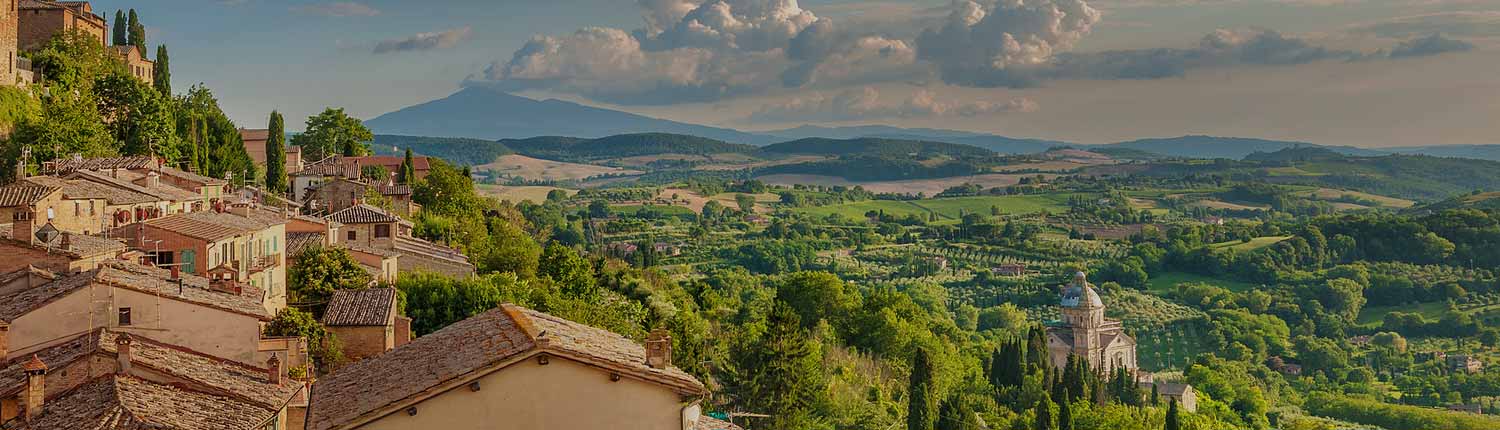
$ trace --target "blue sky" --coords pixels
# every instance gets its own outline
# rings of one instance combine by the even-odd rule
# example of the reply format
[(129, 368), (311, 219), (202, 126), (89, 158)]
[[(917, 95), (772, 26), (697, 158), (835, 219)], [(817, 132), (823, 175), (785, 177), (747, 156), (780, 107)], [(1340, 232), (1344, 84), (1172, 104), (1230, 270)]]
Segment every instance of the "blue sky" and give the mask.
[[(228, 114), (243, 126), (260, 127), (270, 109), (280, 109), (293, 124), (326, 106), (340, 106), (364, 118), (445, 96), (467, 83), (496, 86), (534, 97), (555, 97), (672, 119), (747, 129), (768, 129), (811, 123), (830, 125), (871, 124), (952, 128), (1092, 143), (1194, 133), (1293, 139), (1364, 146), (1500, 142), (1500, 81), (1492, 77), (1500, 65), (1500, 0), (1026, 0), (1020, 8), (993, 1), (717, 0), (703, 0), (413, 1), (139, 0), (94, 2), (98, 13), (112, 19), (115, 8), (135, 8), (148, 28), (150, 44), (168, 44), (177, 91), (201, 81), (215, 91)], [(527, 45), (538, 34), (549, 38)]]

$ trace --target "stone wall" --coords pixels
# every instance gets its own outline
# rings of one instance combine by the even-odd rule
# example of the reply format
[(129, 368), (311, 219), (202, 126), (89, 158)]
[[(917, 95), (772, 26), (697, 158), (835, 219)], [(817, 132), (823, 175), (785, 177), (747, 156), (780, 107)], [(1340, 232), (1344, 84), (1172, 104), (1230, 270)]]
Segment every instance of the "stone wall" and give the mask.
[(350, 362), (376, 356), (394, 347), (394, 327), (388, 326), (330, 326), (329, 330), (334, 333), (339, 342), (345, 359)]
[(11, 85), (17, 82), (18, 75), (17, 70), (19, 42), (18, 35), (19, 22), (17, 5), (19, 1), (11, 0), (0, 8), (0, 61), (5, 62), (0, 67), (0, 85)]

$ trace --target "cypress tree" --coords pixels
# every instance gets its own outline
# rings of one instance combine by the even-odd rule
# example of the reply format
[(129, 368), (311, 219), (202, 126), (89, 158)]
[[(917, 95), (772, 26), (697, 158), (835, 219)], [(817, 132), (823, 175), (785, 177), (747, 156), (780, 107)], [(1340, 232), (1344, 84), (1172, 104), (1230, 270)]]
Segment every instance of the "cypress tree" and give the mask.
[(281, 114), (273, 110), (269, 120), (265, 152), (266, 156), (266, 175), (265, 184), (267, 191), (275, 193), (284, 193), (288, 187), (286, 173), (286, 167), (284, 120)]
[(1175, 400), (1169, 400), (1168, 408), (1165, 419), (1165, 423), (1164, 430), (1181, 430), (1180, 413), (1177, 404)]
[(939, 409), (937, 429), (942, 430), (978, 430), (980, 427), (975, 416), (975, 412), (959, 395), (953, 395), (943, 402)]
[(145, 34), (145, 29), (143, 25), (139, 20), (136, 12), (132, 7), (128, 13), (127, 41), (129, 45), (134, 46), (144, 55), (146, 43)]
[(1058, 402), (1057, 430), (1073, 430), (1073, 419), (1071, 411), (1071, 401), (1067, 399), (1072, 398), (1072, 394), (1068, 392), (1066, 388), (1064, 388), (1062, 400)]
[(1057, 430), (1056, 424), (1053, 418), (1053, 403), (1045, 392), (1035, 408), (1035, 412), (1032, 430)]
[(128, 43), (127, 38), (126, 17), (123, 11), (117, 9), (112, 28), (112, 44), (116, 46), (123, 46)]
[(909, 381), (907, 426), (908, 430), (932, 430), (934, 422), (933, 416), (934, 408), (933, 376), (934, 371), (932, 363), (926, 349), (918, 347), (911, 362), (912, 369)]
[(1047, 368), (1052, 367), (1049, 362), (1048, 351), (1046, 347), (1045, 336), (1043, 330), (1039, 327), (1033, 327), (1029, 332), (1027, 343), (1027, 363), (1035, 368)]
[(166, 45), (158, 45), (156, 53), (156, 58), (153, 73), (153, 86), (157, 89), (160, 94), (170, 97), (172, 95), (171, 80), (168, 51)]
[(413, 155), (411, 149), (407, 147), (404, 158), (399, 174), (398, 179), (402, 184), (412, 184), (416, 179), (415, 175)]
[(778, 301), (766, 319), (766, 330), (751, 345), (747, 345), (739, 360), (739, 368), (743, 370), (744, 390), (747, 406), (754, 410), (772, 415), (766, 427), (772, 429), (798, 429), (808, 427), (813, 418), (812, 413), (826, 389), (823, 377), (821, 353), (816, 344), (808, 340), (808, 333), (803, 328), (795, 310), (783, 302)]
[(1157, 385), (1153, 383), (1151, 393), (1151, 406), (1160, 406), (1160, 399), (1159, 390)]

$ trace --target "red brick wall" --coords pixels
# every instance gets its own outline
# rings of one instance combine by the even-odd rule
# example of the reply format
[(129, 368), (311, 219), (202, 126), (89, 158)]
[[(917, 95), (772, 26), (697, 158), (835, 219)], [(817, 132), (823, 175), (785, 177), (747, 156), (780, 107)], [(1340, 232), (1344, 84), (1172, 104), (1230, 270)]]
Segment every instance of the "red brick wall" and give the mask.
[(19, 11), (19, 31), (18, 41), (21, 49), (32, 50), (46, 43), (53, 35), (66, 29), (69, 21), (67, 17), (70, 13), (60, 9), (31, 9)]

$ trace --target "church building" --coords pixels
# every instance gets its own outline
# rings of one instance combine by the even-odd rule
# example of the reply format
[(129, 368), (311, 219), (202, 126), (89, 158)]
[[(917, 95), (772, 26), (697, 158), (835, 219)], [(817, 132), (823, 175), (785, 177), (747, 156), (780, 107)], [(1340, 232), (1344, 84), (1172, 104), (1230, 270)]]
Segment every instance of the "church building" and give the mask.
[(1084, 272), (1077, 272), (1072, 283), (1064, 288), (1060, 301), (1062, 320), (1049, 324), (1046, 331), (1050, 359), (1057, 368), (1065, 368), (1070, 354), (1086, 359), (1092, 368), (1101, 373), (1109, 373), (1118, 368), (1133, 372), (1137, 369), (1136, 340), (1124, 332), (1121, 321), (1104, 318), (1104, 304), (1092, 285), (1088, 283)]

